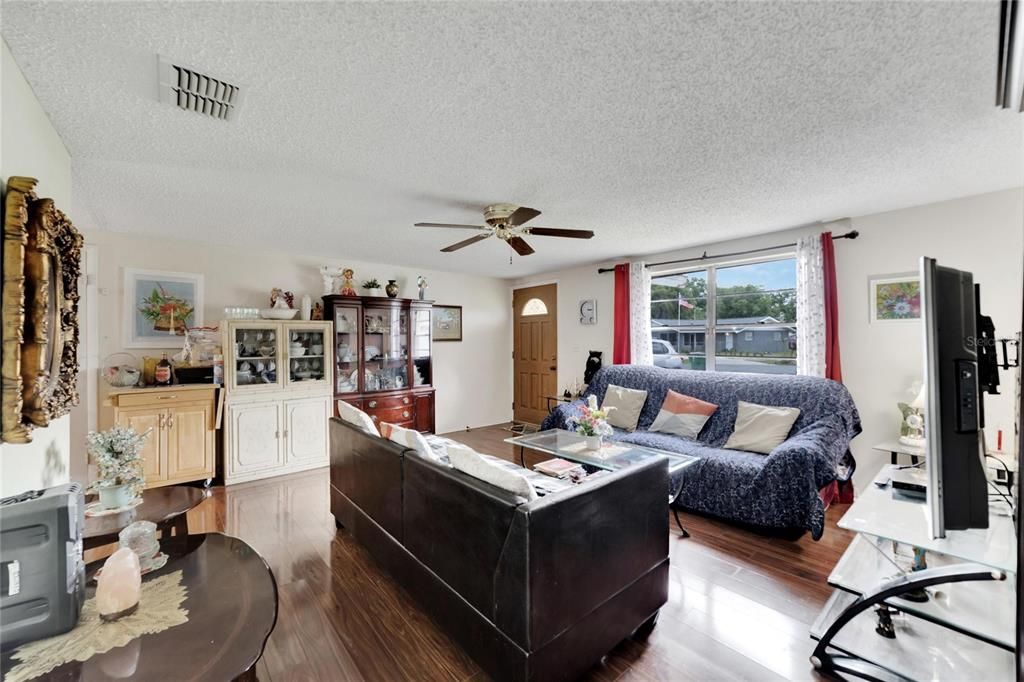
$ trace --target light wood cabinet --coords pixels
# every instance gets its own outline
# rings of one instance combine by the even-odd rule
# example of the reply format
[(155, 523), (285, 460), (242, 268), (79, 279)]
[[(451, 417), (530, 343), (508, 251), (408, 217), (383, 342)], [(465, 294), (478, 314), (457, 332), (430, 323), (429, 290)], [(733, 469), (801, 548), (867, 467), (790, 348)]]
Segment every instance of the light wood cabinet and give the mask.
[(332, 409), (329, 370), (333, 357), (330, 322), (312, 321), (303, 322), (254, 321), (226, 321), (221, 323), (227, 383), (222, 474), (226, 485), (325, 466), (329, 464), (327, 424)]
[(112, 390), (105, 398), (101, 415), (102, 428), (118, 425), (132, 428), (140, 433), (150, 431), (142, 452), (146, 488), (214, 478), (215, 473), (216, 451), (215, 426), (217, 387), (212, 385), (189, 385), (153, 388)]

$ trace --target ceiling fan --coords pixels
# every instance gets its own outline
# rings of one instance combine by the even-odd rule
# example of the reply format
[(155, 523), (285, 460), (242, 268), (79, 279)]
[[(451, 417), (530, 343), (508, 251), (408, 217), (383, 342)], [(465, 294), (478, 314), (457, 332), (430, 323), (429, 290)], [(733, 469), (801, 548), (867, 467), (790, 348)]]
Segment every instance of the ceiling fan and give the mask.
[(524, 227), (523, 224), (540, 215), (539, 210), (505, 203), (501, 203), (488, 206), (484, 209), (485, 226), (420, 222), (415, 224), (416, 227), (431, 227), (452, 228), (476, 230), (479, 234), (441, 249), (442, 252), (453, 252), (493, 236), (506, 241), (521, 257), (534, 253), (534, 249), (523, 239), (523, 235), (532, 235), (584, 239), (591, 239), (595, 234), (590, 230), (538, 227)]

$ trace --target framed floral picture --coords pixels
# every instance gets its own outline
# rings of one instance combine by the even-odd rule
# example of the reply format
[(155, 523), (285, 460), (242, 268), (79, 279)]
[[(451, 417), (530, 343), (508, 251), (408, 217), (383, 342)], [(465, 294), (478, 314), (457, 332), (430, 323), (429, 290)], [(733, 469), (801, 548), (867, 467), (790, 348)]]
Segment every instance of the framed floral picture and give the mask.
[(911, 322), (919, 320), (921, 316), (920, 280), (918, 273), (901, 273), (899, 274), (869, 277), (870, 323)]
[(437, 341), (462, 341), (462, 306), (448, 305), (434, 305), (432, 317), (432, 340)]
[(181, 346), (186, 329), (203, 325), (203, 276), (199, 274), (124, 268), (123, 326), (124, 346), (128, 348), (173, 348)]

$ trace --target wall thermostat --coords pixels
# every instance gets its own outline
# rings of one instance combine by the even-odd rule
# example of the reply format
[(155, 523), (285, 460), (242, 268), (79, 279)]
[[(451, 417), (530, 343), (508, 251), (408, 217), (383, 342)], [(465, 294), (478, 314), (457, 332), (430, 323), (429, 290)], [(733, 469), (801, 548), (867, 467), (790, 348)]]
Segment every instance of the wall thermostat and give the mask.
[(580, 301), (579, 307), (580, 323), (584, 325), (591, 325), (596, 324), (596, 300), (592, 299)]

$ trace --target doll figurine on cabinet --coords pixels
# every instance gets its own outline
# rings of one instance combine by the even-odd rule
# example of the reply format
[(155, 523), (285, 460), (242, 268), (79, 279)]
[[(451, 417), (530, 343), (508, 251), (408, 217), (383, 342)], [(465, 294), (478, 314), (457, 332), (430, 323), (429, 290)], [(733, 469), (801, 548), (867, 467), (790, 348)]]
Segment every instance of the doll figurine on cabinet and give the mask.
[(354, 271), (350, 268), (345, 268), (341, 274), (343, 281), (339, 294), (343, 296), (356, 296), (358, 295), (353, 283)]

